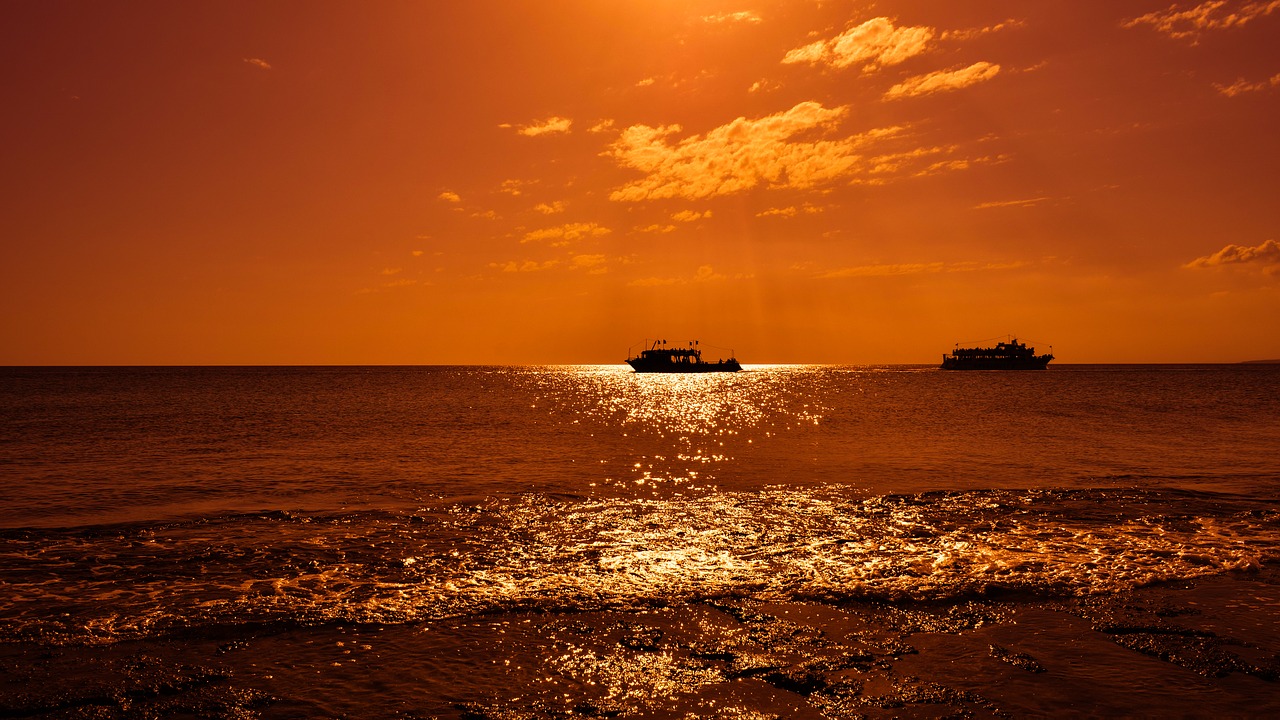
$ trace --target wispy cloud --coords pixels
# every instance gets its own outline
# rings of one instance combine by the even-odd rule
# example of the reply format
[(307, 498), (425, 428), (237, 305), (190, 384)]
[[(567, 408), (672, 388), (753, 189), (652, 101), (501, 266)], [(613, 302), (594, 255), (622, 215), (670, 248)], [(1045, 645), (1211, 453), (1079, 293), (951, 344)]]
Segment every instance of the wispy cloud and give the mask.
[(1257, 246), (1245, 246), (1229, 244), (1212, 254), (1197, 258), (1182, 267), (1193, 269), (1242, 264), (1262, 267), (1267, 274), (1280, 274), (1280, 244), (1275, 239), (1270, 239)]
[(264, 59), (253, 57), (255, 58), (243, 58), (243, 62), (254, 66), (264, 70), (272, 70), (272, 65)]
[(749, 279), (754, 276), (750, 274), (738, 274), (731, 276), (715, 271), (711, 265), (703, 265), (698, 267), (695, 273), (691, 276), (663, 277), (654, 277), (642, 278), (631, 281), (628, 285), (637, 287), (683, 285), (696, 283), (717, 282), (731, 279), (738, 280)]
[(505, 263), (490, 263), (489, 267), (508, 273), (524, 273), (544, 271), (555, 267), (560, 264), (560, 260), (550, 260), (542, 262), (538, 262), (533, 260), (528, 260), (521, 262), (513, 261), (509, 261)]
[(873, 71), (883, 66), (895, 65), (926, 51), (935, 32), (931, 27), (896, 27), (888, 17), (877, 17), (855, 26), (828, 40), (821, 40), (789, 51), (782, 60), (785, 65), (802, 63), (826, 65), (837, 68), (845, 68), (854, 65), (862, 65), (865, 72)]
[(974, 206), (974, 209), (987, 209), (1013, 207), (1030, 207), (1042, 203), (1050, 198), (1044, 197), (1036, 197), (1032, 198), (1011, 200), (999, 201), (992, 201), (984, 202)]
[(736, 12), (729, 12), (703, 16), (702, 21), (707, 23), (714, 24), (738, 23), (755, 24), (762, 22), (762, 18), (754, 12), (748, 11), (740, 11)]
[(805, 188), (825, 183), (847, 174), (856, 164), (858, 147), (866, 141), (860, 137), (833, 140), (795, 141), (794, 136), (817, 130), (831, 130), (848, 112), (847, 107), (826, 108), (816, 102), (803, 102), (786, 111), (754, 120), (741, 117), (702, 136), (696, 135), (672, 143), (670, 138), (681, 131), (680, 125), (654, 127), (637, 125), (627, 128), (605, 154), (622, 166), (645, 172), (645, 177), (614, 191), (609, 198), (616, 201), (635, 201), (680, 197), (694, 200), (732, 194), (759, 186)]
[(599, 237), (610, 233), (611, 229), (592, 223), (570, 223), (554, 227), (527, 232), (521, 243), (544, 241), (549, 241), (553, 247), (563, 246), (575, 241), (591, 237)]
[(606, 256), (602, 254), (581, 254), (572, 257), (569, 264), (569, 269), (574, 270), (584, 270), (589, 274), (603, 274), (607, 272), (608, 268), (606, 264)]
[(1004, 21), (991, 26), (947, 31), (943, 32), (940, 39), (946, 41), (965, 41), (993, 33), (1027, 26), (1025, 21), (1016, 19), (1008, 19)]
[(1219, 93), (1227, 97), (1235, 97), (1239, 95), (1253, 92), (1257, 92), (1280, 86), (1280, 73), (1266, 80), (1254, 82), (1249, 82), (1242, 78), (1231, 85), (1227, 86), (1214, 84)]
[(712, 211), (709, 210), (701, 212), (690, 210), (684, 210), (673, 214), (672, 219), (684, 223), (694, 222), (703, 219), (712, 217)]
[(537, 212), (548, 215), (562, 213), (565, 209), (565, 204), (561, 201), (555, 201), (549, 204), (547, 203), (539, 203), (532, 208)]
[(515, 126), (506, 122), (498, 127), (505, 128), (515, 128), (517, 133), (523, 136), (534, 137), (549, 134), (557, 134), (570, 133), (573, 120), (558, 116), (554, 116), (528, 125)]
[(440, 200), (454, 204), (461, 203), (461, 198), (457, 193), (450, 191), (445, 191), (440, 193), (437, 197)]
[(780, 208), (771, 208), (757, 213), (755, 217), (793, 217), (802, 214), (817, 214), (823, 212), (823, 208), (807, 203), (799, 207), (791, 206)]
[(517, 197), (522, 195), (525, 187), (528, 183), (524, 181), (516, 179), (507, 179), (500, 183), (499, 190), (504, 193), (512, 196)]
[[(419, 281), (414, 279), (404, 278), (392, 280), (373, 287), (366, 287), (356, 290), (354, 294), (361, 295), (391, 291), (418, 285)], [(432, 284), (428, 282), (423, 285), (429, 285)]]
[(1280, 9), (1280, 0), (1209, 0), (1189, 9), (1181, 9), (1177, 3), (1166, 9), (1145, 14), (1124, 23), (1123, 27), (1130, 28), (1148, 24), (1159, 32), (1172, 38), (1196, 41), (1203, 32), (1213, 30), (1223, 30), (1242, 26), (1256, 19)]
[(937, 71), (924, 75), (913, 77), (890, 88), (885, 94), (885, 98), (893, 98), (919, 96), (942, 91), (955, 90), (989, 80), (1000, 72), (1000, 66), (985, 61), (975, 63), (965, 68), (953, 70)]
[(943, 262), (888, 264), (872, 264), (841, 268), (819, 274), (817, 278), (828, 279), (863, 277), (885, 277), (927, 274), (1009, 270), (1026, 266), (1028, 263), (1024, 261), (1013, 261), (1002, 263), (984, 263), (973, 261), (947, 263)]
[(657, 234), (663, 234), (673, 232), (678, 229), (676, 225), (672, 224), (660, 225), (662, 224), (653, 224), (643, 227), (636, 227), (635, 230), (640, 233)]

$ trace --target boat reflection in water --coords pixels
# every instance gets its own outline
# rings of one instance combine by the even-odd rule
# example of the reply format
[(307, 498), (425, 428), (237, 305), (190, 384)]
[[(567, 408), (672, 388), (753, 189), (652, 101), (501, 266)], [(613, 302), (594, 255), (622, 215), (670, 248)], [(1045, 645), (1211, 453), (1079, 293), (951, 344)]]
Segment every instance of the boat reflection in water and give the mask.
[(1036, 356), (1035, 348), (1019, 342), (1015, 337), (1009, 342), (1000, 342), (995, 347), (975, 348), (957, 348), (949, 354), (944, 353), (941, 368), (951, 370), (1043, 370), (1054, 357), (1051, 353)]
[(654, 340), (651, 345), (646, 341), (647, 347), (636, 357), (629, 356), (626, 362), (638, 373), (692, 373), (715, 372), (736, 372), (743, 369), (730, 350), (730, 358), (709, 362), (702, 359), (698, 341), (691, 341), (688, 347), (668, 348), (665, 340)]

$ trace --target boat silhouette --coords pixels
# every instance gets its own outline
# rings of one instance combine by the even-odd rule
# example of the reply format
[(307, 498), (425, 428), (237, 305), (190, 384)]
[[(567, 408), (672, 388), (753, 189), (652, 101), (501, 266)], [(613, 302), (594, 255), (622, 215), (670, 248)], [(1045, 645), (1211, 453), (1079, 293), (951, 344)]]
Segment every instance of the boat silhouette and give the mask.
[(1015, 337), (1009, 342), (1000, 342), (994, 347), (961, 348), (957, 347), (950, 354), (943, 354), (941, 369), (954, 370), (1043, 370), (1054, 357), (1051, 353), (1036, 356), (1035, 348), (1019, 342)]
[(736, 372), (742, 370), (741, 366), (731, 351), (729, 359), (720, 359), (714, 362), (703, 360), (698, 341), (691, 341), (687, 347), (668, 347), (665, 340), (654, 340), (651, 345), (646, 341), (647, 347), (636, 357), (629, 355), (626, 361), (637, 373), (693, 373), (716, 372)]

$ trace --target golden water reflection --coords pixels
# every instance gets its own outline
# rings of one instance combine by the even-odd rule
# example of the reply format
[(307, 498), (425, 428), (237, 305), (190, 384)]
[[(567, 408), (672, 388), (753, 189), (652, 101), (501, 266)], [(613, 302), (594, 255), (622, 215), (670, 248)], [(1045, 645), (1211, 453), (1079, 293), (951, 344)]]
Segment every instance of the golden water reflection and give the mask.
[(792, 374), (810, 384), (817, 380), (810, 366), (782, 365), (750, 366), (740, 373), (668, 374), (638, 374), (623, 366), (604, 366), (571, 366), (540, 373), (536, 405), (575, 424), (586, 423), (600, 433), (614, 434), (636, 453), (621, 467), (609, 468), (599, 483), (658, 493), (661, 489), (686, 491), (710, 489), (717, 468), (732, 463), (753, 446), (786, 433), (817, 428), (832, 409), (816, 400), (820, 393), (795, 394)]

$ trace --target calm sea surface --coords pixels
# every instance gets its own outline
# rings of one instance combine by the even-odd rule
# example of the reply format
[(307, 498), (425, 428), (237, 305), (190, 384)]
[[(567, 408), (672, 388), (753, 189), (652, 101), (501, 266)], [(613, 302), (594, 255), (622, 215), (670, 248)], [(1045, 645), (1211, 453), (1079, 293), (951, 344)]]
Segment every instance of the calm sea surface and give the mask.
[(640, 612), (653, 607), (739, 598), (773, 602), (876, 602), (979, 597), (994, 591), (1080, 597), (1273, 565), (1280, 560), (1280, 366), (1081, 366), (1061, 365), (1044, 372), (942, 372), (931, 367), (754, 366), (739, 374), (637, 376), (624, 366), (284, 368), (0, 368), (0, 642), (74, 648), (203, 635), (236, 640), (292, 628), (378, 625), (391, 628), (520, 612)]

